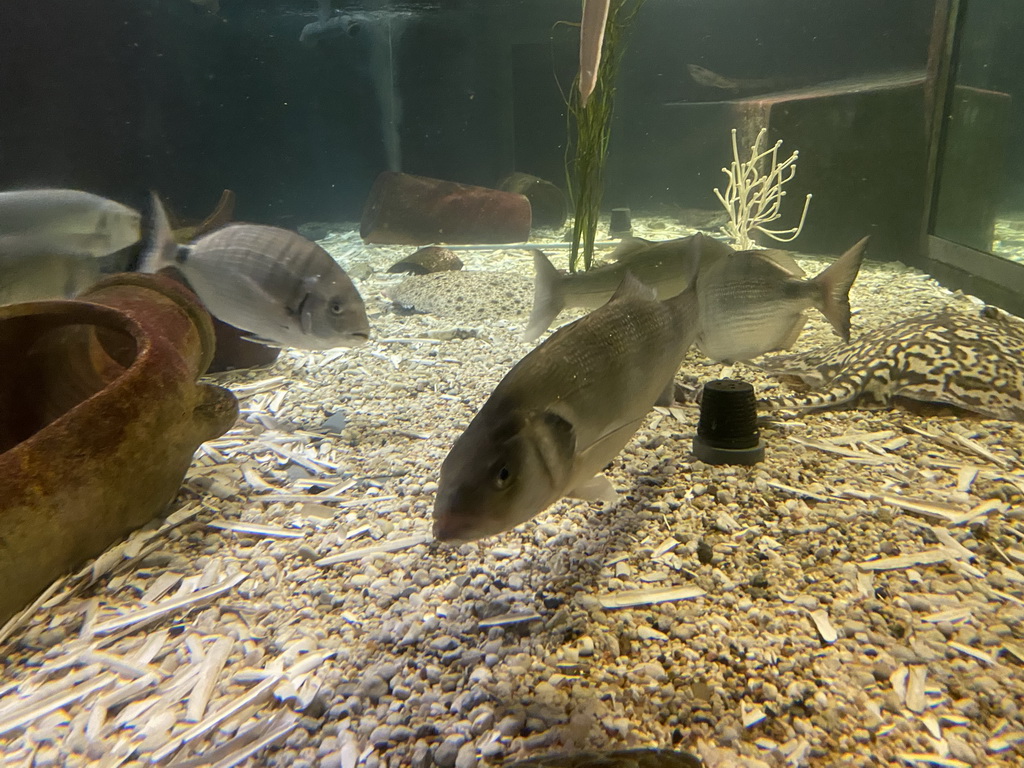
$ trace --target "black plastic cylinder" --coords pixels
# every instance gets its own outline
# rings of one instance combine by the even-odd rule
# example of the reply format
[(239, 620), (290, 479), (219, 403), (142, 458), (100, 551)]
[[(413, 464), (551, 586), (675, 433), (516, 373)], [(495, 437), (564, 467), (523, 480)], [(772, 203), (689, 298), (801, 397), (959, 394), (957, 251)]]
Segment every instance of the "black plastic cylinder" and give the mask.
[(753, 464), (764, 459), (764, 445), (759, 436), (756, 403), (753, 386), (749, 382), (733, 379), (719, 379), (704, 384), (697, 434), (693, 443), (693, 452), (700, 460), (713, 464)]

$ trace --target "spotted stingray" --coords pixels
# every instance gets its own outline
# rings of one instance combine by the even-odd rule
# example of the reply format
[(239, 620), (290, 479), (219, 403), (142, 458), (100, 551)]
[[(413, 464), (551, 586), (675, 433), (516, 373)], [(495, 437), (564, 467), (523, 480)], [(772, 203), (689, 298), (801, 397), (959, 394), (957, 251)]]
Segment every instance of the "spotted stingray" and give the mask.
[(759, 367), (808, 392), (764, 401), (769, 408), (790, 408), (810, 410), (841, 406), (868, 408), (889, 408), (894, 398), (949, 405), (993, 418), (1024, 421), (1024, 321), (993, 307), (985, 307), (975, 314), (964, 314), (949, 309), (915, 317), (864, 334), (854, 341), (804, 353), (765, 358)]

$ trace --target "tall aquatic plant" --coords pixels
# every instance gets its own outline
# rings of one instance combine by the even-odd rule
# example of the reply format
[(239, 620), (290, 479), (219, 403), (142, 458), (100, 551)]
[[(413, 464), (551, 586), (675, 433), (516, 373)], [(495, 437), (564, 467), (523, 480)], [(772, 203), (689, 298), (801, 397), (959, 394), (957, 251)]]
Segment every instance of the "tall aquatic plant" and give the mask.
[[(569, 269), (576, 272), (582, 255), (583, 270), (591, 268), (604, 188), (604, 172), (612, 119), (616, 77), (625, 47), (625, 33), (644, 0), (610, 0), (602, 44), (598, 45), (599, 61), (592, 93), (584, 95), (589, 89), (587, 74), (581, 69), (568, 96), (566, 162), (566, 178), (571, 200), (575, 211)], [(586, 4), (601, 0), (584, 0)]]

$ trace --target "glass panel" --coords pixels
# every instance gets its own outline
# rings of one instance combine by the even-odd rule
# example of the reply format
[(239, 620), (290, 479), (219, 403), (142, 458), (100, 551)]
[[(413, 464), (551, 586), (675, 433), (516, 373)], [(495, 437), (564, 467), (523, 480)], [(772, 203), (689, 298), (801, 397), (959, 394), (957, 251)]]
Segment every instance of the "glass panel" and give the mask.
[(1017, 0), (964, 0), (952, 88), (947, 109), (934, 227), (938, 237), (1024, 263), (1024, 48), (1018, 44), (1024, 33), (1024, 6)]

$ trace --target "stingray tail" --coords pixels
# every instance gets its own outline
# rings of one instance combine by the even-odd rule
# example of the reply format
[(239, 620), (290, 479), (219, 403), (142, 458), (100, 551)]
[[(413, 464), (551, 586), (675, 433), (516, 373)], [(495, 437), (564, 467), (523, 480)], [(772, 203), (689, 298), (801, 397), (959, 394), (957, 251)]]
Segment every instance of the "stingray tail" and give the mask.
[(141, 272), (155, 273), (166, 267), (177, 265), (178, 245), (174, 239), (167, 215), (163, 205), (155, 192), (151, 192), (152, 211), (151, 216), (151, 230), (149, 242), (142, 256), (139, 266)]
[(523, 341), (534, 341), (549, 327), (564, 307), (565, 301), (563, 284), (563, 277), (540, 250), (534, 249), (535, 283), (533, 309), (523, 336)]
[(849, 291), (858, 274), (869, 238), (864, 237), (831, 265), (816, 276), (811, 281), (819, 290), (817, 301), (817, 306), (832, 326), (836, 334), (848, 342), (850, 337), (851, 311), (849, 300)]

